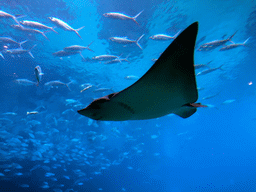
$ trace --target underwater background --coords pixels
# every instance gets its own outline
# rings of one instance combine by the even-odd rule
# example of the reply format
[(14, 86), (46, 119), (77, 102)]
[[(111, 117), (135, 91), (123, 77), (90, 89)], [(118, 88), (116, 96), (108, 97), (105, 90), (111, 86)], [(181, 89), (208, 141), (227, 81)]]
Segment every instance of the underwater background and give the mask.
[[(1, 10), (13, 15), (20, 14), (24, 17), (17, 16), (18, 21), (27, 20), (37, 21), (53, 28), (57, 33), (47, 29), (42, 35), (17, 30), (10, 25), (18, 24), (11, 18), (0, 18), (0, 37), (10, 37), (21, 43), (24, 50), (30, 50), (34, 58), (27, 54), (12, 54), (9, 50), (19, 48), (18, 44), (0, 42), (0, 51), (3, 57), (0, 57), (0, 191), (38, 191), (69, 192), (73, 191), (144, 192), (256, 192), (256, 115), (255, 111), (256, 75), (255, 33), (256, 29), (256, 2), (252, 0), (228, 0), (224, 1), (214, 0), (185, 0), (175, 1), (149, 0), (145, 1), (103, 0), (0, 0)], [(199, 97), (198, 101), (209, 107), (199, 108), (195, 114), (185, 120), (173, 114), (151, 120), (114, 122), (95, 121), (78, 114), (77, 110), (84, 108), (95, 99), (130, 86), (152, 66), (154, 62), (173, 40), (159, 41), (148, 38), (153, 35), (160, 34), (175, 35), (195, 21), (199, 21), (199, 28), (195, 50), (195, 64), (204, 64), (203, 69), (196, 69), (196, 74), (208, 68), (215, 70), (208, 74), (196, 76)], [(226, 39), (235, 33), (232, 41), (225, 44), (240, 43), (234, 50), (218, 51), (221, 47), (208, 51), (198, 51), (200, 45), (216, 40)], [(90, 46), (91, 51), (87, 49), (80, 54), (76, 54), (65, 57), (57, 57), (52, 54), (70, 45)], [(55, 27), (48, 17), (57, 17), (76, 29), (83, 27), (79, 32), (82, 39), (74, 32)], [(119, 12), (130, 16), (134, 16), (143, 11), (136, 19), (137, 24), (131, 20), (121, 20), (104, 17), (104, 13)], [(110, 37), (126, 37), (133, 40), (138, 39), (142, 34), (146, 34), (140, 40), (141, 50), (135, 43), (124, 45), (110, 41)], [(122, 61), (108, 64), (104, 61), (96, 61), (93, 57), (107, 54), (119, 56)], [(43, 74), (38, 85), (35, 73), (35, 66), (40, 66)], [(56, 86), (46, 86), (54, 80), (61, 82)], [(18, 79), (26, 79), (33, 83), (20, 83)]]

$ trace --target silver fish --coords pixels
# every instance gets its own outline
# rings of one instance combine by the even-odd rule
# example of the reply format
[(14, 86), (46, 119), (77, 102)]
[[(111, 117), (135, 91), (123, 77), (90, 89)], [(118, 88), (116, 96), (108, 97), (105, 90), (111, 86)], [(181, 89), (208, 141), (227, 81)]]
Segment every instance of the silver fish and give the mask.
[(83, 38), (79, 35), (78, 31), (79, 31), (85, 27), (84, 25), (83, 27), (76, 29), (73, 28), (65, 22), (57, 18), (53, 17), (48, 17), (53, 23), (64, 30), (68, 31), (72, 31), (75, 32), (81, 39)]
[(229, 41), (231, 41), (231, 40), (236, 33), (236, 32), (228, 38), (223, 40), (218, 40), (212, 41), (208, 43), (206, 43), (202, 45), (198, 48), (198, 51), (209, 51), (214, 49), (222, 45), (223, 45)]
[(21, 48), (11, 49), (7, 49), (6, 52), (11, 54), (14, 55), (18, 55), (26, 53), (28, 53), (33, 59), (34, 57), (31, 52), (31, 51), (36, 45), (33, 46), (33, 47), (28, 50)]
[(66, 86), (70, 91), (69, 85), (70, 83), (71, 85), (72, 81), (68, 83), (64, 83), (58, 80), (53, 80), (55, 81), (51, 81), (44, 84), (46, 86), (52, 87), (57, 86), (63, 85)]
[(0, 18), (11, 18), (19, 25), (20, 25), (19, 20), (18, 22), (17, 17), (6, 12), (0, 10)]
[(249, 38), (242, 43), (234, 43), (223, 47), (218, 51), (223, 51), (232, 49), (237, 47), (244, 46), (245, 46), (249, 39)]
[(95, 56), (91, 58), (94, 60), (104, 61), (116, 59), (120, 56), (110, 55), (98, 55), (100, 56)]
[(39, 65), (35, 67), (35, 73), (37, 81), (38, 82), (37, 85), (38, 87), (40, 80), (41, 82), (42, 75), (45, 73), (42, 73), (42, 70), (40, 66)]
[(163, 40), (163, 41), (175, 39), (179, 34), (181, 32), (179, 31), (173, 36), (171, 36), (163, 34), (159, 34), (151, 36), (148, 38), (155, 40)]
[(24, 21), (20, 21), (20, 23), (24, 26), (33, 28), (38, 29), (49, 29), (58, 34), (59, 33), (52, 28), (54, 27), (50, 27), (38, 22), (34, 21), (22, 20)]
[(10, 37), (0, 37), (0, 42), (9, 44), (10, 43), (18, 45), (21, 47), (21, 45), (25, 43), (26, 41), (27, 43), (27, 40), (20, 42), (15, 41), (15, 40)]
[(29, 80), (27, 79), (17, 79), (14, 81), (18, 83), (18, 84), (26, 86), (37, 85), (37, 83)]
[(108, 17), (116, 19), (127, 20), (131, 20), (135, 22), (135, 23), (139, 25), (137, 21), (136, 22), (137, 17), (145, 10), (142, 10), (142, 11), (137, 14), (137, 15), (133, 17), (123, 14), (124, 13), (114, 12), (104, 13), (103, 15), (104, 17)]
[(84, 59), (83, 55), (82, 55), (81, 51), (72, 51), (72, 52), (61, 50), (62, 51), (58, 51), (54, 53), (51, 54), (57, 57), (65, 57), (73, 55), (80, 54), (80, 56)]
[(200, 72), (195, 75), (197, 76), (204, 75), (217, 70), (219, 69), (224, 70), (220, 67), (224, 66), (222, 65), (216, 68), (211, 68)]
[(142, 49), (141, 45), (138, 43), (140, 39), (144, 36), (144, 34), (142, 35), (136, 40), (131, 40), (126, 37), (111, 37), (110, 40), (117, 43), (124, 44), (131, 44), (135, 43), (140, 49)]
[(48, 40), (49, 40), (47, 36), (46, 37), (45, 32), (40, 31), (40, 30), (28, 28), (24, 27), (20, 25), (11, 25), (11, 27), (13, 27), (15, 29), (19, 30), (23, 32), (35, 34), (40, 34), (46, 38)]
[(71, 52), (82, 51), (86, 49), (92, 52), (95, 52), (88, 47), (94, 42), (91, 42), (88, 46), (84, 47), (86, 46), (75, 45), (69, 46), (64, 48), (63, 50), (69, 52)]

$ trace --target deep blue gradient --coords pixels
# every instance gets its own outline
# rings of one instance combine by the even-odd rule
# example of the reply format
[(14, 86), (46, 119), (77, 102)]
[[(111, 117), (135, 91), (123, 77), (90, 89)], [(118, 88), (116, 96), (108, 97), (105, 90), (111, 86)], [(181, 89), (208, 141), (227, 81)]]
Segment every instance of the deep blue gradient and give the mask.
[[(75, 29), (85, 26), (79, 33), (82, 40), (73, 32), (65, 31), (60, 28), (54, 28), (59, 34), (46, 30), (47, 41), (41, 34), (29, 34), (18, 31), (10, 26), (16, 23), (11, 19), (0, 18), (0, 37), (11, 37), (18, 42), (29, 40), (21, 46), (26, 50), (36, 45), (31, 51), (35, 58), (28, 54), (12, 55), (5, 52), (5, 45), (9, 49), (18, 48), (18, 45), (0, 42), (0, 49), (5, 59), (0, 58), (0, 191), (40, 191), (67, 192), (71, 191), (144, 192), (256, 192), (256, 125), (255, 101), (256, 91), (255, 43), (256, 33), (256, 5), (254, 1), (219, 1), (215, 0), (199, 1), (158, 1), (90, 0), (84, 1), (72, 0), (0, 0), (1, 10), (14, 15), (25, 15), (17, 20), (30, 20), (37, 21), (52, 27), (55, 25), (46, 17), (56, 17), (66, 22)], [(129, 75), (141, 77), (154, 63), (151, 59), (157, 59), (172, 41), (154, 41), (148, 37), (157, 34), (174, 35), (196, 21), (200, 22), (196, 49), (204, 43), (228, 38), (237, 31), (232, 41), (236, 43), (242, 43), (250, 37), (246, 45), (225, 51), (219, 51), (220, 47), (208, 52), (195, 51), (195, 64), (207, 64), (211, 68), (217, 68), (223, 64), (222, 68), (208, 74), (196, 77), (199, 94), (198, 102), (208, 106), (207, 108), (199, 108), (193, 116), (183, 119), (175, 115), (169, 115), (157, 119), (138, 121), (112, 122), (97, 122), (80, 115), (75, 111), (83, 108), (96, 98), (122, 90), (136, 81), (124, 79)], [(61, 58), (55, 57), (51, 54), (71, 45), (87, 45), (93, 42), (90, 47), (94, 52), (86, 50), (82, 52), (84, 61), (79, 54)], [(108, 65), (103, 62), (94, 62), (91, 57), (104, 54), (121, 55), (121, 59), (128, 57), (129, 63), (125, 62)], [(109, 12), (118, 12), (133, 16), (144, 10), (137, 19), (138, 24), (129, 20), (117, 20), (104, 17), (103, 14)], [(36, 82), (34, 70), (37, 65), (41, 67), (44, 74), (38, 85), (25, 86), (17, 83), (15, 79), (26, 79)], [(140, 41), (143, 51), (136, 44), (122, 45), (109, 41), (110, 37), (119, 36), (135, 40), (145, 33), (145, 35)], [(49, 88), (43, 84), (53, 80), (59, 80), (69, 86), (70, 90), (64, 85)], [(92, 85), (90, 89), (80, 92), (88, 83)], [(110, 88), (104, 92), (94, 92), (99, 88)], [(26, 115), (32, 111), (38, 111), (38, 114)], [(196, 69), (196, 73), (205, 69)], [(5, 114), (10, 111), (16, 114)], [(46, 175), (53, 172), (53, 176)]]

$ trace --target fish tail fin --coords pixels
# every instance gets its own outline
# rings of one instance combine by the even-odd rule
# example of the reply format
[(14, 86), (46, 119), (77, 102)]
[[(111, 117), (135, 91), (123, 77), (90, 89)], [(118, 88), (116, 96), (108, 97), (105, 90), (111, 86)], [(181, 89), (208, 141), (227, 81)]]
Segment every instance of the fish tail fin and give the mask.
[(174, 39), (180, 34), (181, 30), (179, 30), (173, 37)]
[(224, 64), (222, 64), (222, 65), (217, 68), (223, 71), (225, 70), (222, 68)]
[(237, 31), (227, 39), (230, 41), (231, 41), (231, 40), (237, 32)]
[(28, 54), (33, 58), (35, 57), (33, 55), (29, 50)]
[(20, 26), (21, 26), (20, 22), (18, 21), (16, 16), (14, 16), (12, 17), (15, 22)]
[(0, 56), (4, 59), (5, 59), (1, 52), (0, 51)]
[(57, 34), (60, 34), (58, 32), (53, 29), (57, 27), (50, 27), (51, 30)]
[(129, 61), (128, 58), (130, 55), (129, 53), (124, 60), (123, 58), (124, 62), (125, 61), (129, 63), (131, 62)]
[(214, 60), (209, 61), (206, 65), (206, 67), (210, 69), (210, 67), (208, 65)]
[(95, 41), (92, 41), (88, 46), (87, 44), (87, 49), (92, 52), (95, 52), (88, 47)]
[(82, 54), (81, 51), (79, 53), (83, 60), (84, 59), (85, 59)]
[(18, 19), (22, 18), (27, 16), (28, 15), (18, 14), (14, 16), (16, 17), (14, 18)]
[(71, 90), (69, 86), (69, 85), (74, 82), (72, 81), (68, 82), (70, 83), (65, 84), (69, 90), (70, 92)]
[(29, 50), (28, 53), (32, 58), (34, 58), (33, 53), (32, 55), (31, 50), (38, 44), (33, 45)]
[(83, 29), (85, 26), (83, 26), (77, 29), (74, 30), (77, 31), (77, 32)]
[(38, 45), (36, 44), (32, 46), (29, 50), (30, 51), (36, 46)]
[(248, 41), (250, 38), (251, 37), (247, 38), (242, 44), (243, 44), (244, 47)]
[(210, 60), (212, 61), (210, 61), (205, 65), (209, 65), (213, 60)]
[(145, 34), (141, 35), (136, 41), (136, 43), (140, 49), (142, 49), (141, 45), (139, 43), (140, 40)]
[(137, 17), (145, 10), (143, 10), (136, 15), (137, 16), (132, 17), (133, 21), (138, 25), (139, 25), (137, 21), (136, 22)]
[[(49, 40), (48, 37), (45, 34), (46, 32), (43, 32), (41, 33), (46, 39)], [(48, 32), (48, 31), (47, 31)]]
[(20, 46), (28, 41), (29, 40), (27, 40), (20, 42), (19, 45), (22, 49), (22, 46)]
[(84, 26), (82, 27), (81, 27), (77, 29), (75, 29), (75, 33), (82, 39), (83, 38), (79, 35), (78, 31), (82, 30), (85, 26)]
[(82, 38), (78, 32), (78, 31), (75, 30), (75, 32), (82, 40)]

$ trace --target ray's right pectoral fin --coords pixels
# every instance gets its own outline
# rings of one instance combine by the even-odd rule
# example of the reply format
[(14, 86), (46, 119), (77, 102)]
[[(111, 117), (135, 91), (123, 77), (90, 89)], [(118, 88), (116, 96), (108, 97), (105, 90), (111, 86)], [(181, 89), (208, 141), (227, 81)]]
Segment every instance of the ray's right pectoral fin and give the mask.
[(178, 110), (173, 113), (183, 118), (187, 118), (194, 114), (194, 113), (198, 110), (194, 107), (183, 106)]

